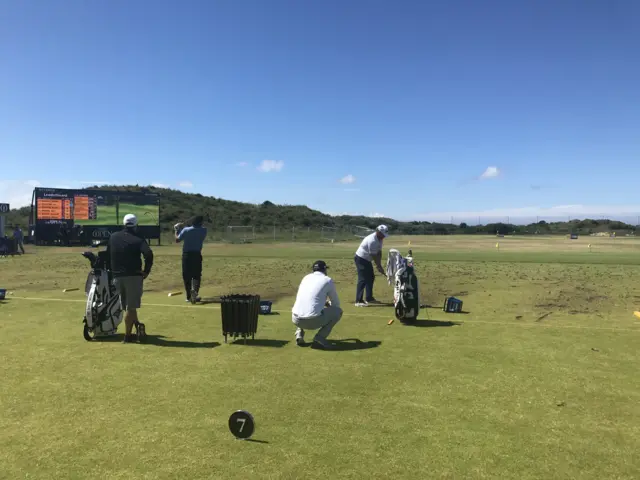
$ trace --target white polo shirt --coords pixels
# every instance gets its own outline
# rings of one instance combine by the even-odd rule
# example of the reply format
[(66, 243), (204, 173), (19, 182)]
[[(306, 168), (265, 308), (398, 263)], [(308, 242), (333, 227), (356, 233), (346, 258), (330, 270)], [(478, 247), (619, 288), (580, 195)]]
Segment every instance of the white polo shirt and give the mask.
[(292, 313), (298, 317), (303, 318), (308, 318), (320, 315), (325, 306), (327, 296), (331, 301), (331, 305), (336, 307), (340, 306), (335, 284), (330, 277), (321, 272), (312, 272), (304, 277), (301, 282), (298, 289), (296, 300), (292, 309)]
[(383, 240), (377, 238), (376, 232), (373, 233), (365, 237), (362, 241), (356, 252), (356, 255), (361, 258), (368, 261), (373, 261), (373, 256), (378, 254), (382, 250), (383, 244)]

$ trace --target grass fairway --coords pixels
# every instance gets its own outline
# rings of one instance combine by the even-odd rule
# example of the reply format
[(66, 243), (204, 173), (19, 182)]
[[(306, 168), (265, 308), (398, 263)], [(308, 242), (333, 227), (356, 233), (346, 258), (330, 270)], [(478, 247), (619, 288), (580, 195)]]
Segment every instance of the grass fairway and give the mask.
[[(390, 237), (384, 246), (405, 252), (411, 239), (424, 301), (437, 307), (423, 312), (418, 326), (386, 325), (393, 315), (391, 307), (355, 309), (354, 244), (207, 245), (205, 252), (203, 297), (233, 292), (257, 293), (274, 301), (275, 316), (261, 316), (255, 343), (223, 344), (219, 307), (215, 304), (191, 306), (180, 297), (166, 297), (169, 291), (180, 289), (180, 250), (174, 246), (154, 247), (156, 264), (146, 286), (140, 317), (147, 326), (149, 345), (123, 345), (118, 341), (87, 342), (82, 338), (83, 292), (62, 293), (63, 288), (83, 287), (89, 267), (80, 249), (27, 246), (28, 255), (0, 260), (0, 286), (13, 292), (0, 306), (0, 478), (272, 478), (397, 478), (640, 479), (640, 383), (638, 379), (640, 323), (632, 314), (640, 308), (640, 243), (630, 239), (498, 239), (487, 237)], [(345, 315), (332, 334), (341, 351), (326, 352), (296, 347), (289, 313), (299, 280), (318, 257), (327, 260), (344, 304)], [(228, 416), (236, 409), (248, 409), (256, 418), (255, 442), (235, 441), (227, 427)], [(460, 297), (468, 314), (448, 316), (439, 309), (446, 294)], [(390, 302), (393, 290), (378, 276), (374, 290), (378, 299)]]
[(140, 226), (153, 226), (158, 225), (159, 215), (159, 209), (158, 205), (143, 205), (121, 202), (119, 206), (119, 218), (117, 214), (115, 205), (99, 205), (97, 208), (97, 219), (93, 220), (83, 220), (78, 222), (84, 225), (121, 225), (125, 214), (131, 213), (136, 215)]

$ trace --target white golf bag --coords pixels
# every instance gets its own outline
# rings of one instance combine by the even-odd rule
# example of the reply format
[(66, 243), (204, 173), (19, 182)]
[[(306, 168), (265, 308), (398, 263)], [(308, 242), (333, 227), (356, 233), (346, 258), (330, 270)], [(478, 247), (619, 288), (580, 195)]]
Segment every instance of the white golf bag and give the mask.
[(109, 259), (106, 251), (101, 251), (97, 256), (90, 252), (85, 252), (81, 254), (90, 261), (92, 268), (87, 278), (85, 286), (85, 293), (87, 297), (85, 312), (83, 333), (86, 340), (90, 342), (93, 338), (110, 336), (116, 334), (119, 325), (123, 319), (123, 314), (119, 297), (113, 284), (109, 267)]
[(414, 264), (411, 250), (409, 250), (409, 255), (403, 258), (398, 250), (390, 248), (386, 268), (388, 283), (394, 285), (394, 305), (396, 318), (403, 323), (412, 323), (417, 319), (420, 309), (419, 282), (414, 272)]

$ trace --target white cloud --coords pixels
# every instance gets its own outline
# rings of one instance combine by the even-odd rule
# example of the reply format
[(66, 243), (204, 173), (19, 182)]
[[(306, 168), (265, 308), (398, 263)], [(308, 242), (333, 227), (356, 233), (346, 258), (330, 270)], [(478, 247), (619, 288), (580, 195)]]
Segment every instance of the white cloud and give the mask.
[(169, 185), (164, 184), (160, 183), (153, 183), (152, 186), (156, 188), (162, 188), (166, 189), (170, 188)]
[(386, 217), (383, 213), (371, 213), (367, 216), (369, 217), (374, 218), (379, 218)]
[(32, 196), (34, 187), (42, 186), (40, 182), (33, 180), (28, 180), (26, 181), (0, 181), (0, 203), (9, 203), (12, 209), (31, 205)]
[(274, 171), (277, 172), (281, 170), (284, 166), (284, 162), (280, 160), (277, 161), (273, 160), (263, 160), (257, 170), (264, 172), (270, 172)]
[(343, 184), (353, 184), (356, 180), (354, 176), (350, 174), (349, 174), (344, 177), (343, 177), (338, 181)]
[(181, 181), (178, 185), (183, 188), (191, 188), (193, 187), (193, 183), (189, 181)]
[(489, 166), (479, 178), (481, 179), (485, 179), (494, 178), (500, 175), (500, 171), (497, 167), (493, 166)]
[(241, 167), (242, 167), (242, 168), (247, 166), (249, 164), (246, 162), (239, 162), (235, 164), (237, 165), (235, 166)]

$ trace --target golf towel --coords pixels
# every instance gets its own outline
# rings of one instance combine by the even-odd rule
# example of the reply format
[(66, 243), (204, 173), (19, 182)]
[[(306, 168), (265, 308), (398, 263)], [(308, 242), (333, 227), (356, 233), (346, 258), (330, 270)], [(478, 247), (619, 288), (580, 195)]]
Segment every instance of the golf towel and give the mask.
[(402, 271), (405, 267), (405, 263), (403, 258), (398, 250), (394, 249), (390, 249), (388, 255), (386, 267), (386, 273), (389, 286), (395, 281), (396, 275), (401, 269)]

